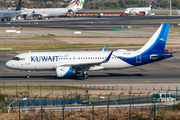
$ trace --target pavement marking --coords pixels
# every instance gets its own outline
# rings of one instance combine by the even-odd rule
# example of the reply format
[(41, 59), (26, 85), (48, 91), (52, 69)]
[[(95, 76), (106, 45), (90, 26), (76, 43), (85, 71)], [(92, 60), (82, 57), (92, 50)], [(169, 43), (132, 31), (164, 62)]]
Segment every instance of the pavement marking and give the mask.
[(147, 84), (150, 84), (150, 81), (146, 81)]

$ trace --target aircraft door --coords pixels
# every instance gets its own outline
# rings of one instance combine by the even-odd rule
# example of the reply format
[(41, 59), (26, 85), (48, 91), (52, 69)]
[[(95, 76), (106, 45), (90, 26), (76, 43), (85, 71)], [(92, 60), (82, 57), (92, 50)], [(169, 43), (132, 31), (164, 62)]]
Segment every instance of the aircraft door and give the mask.
[(26, 55), (25, 62), (26, 65), (30, 65), (30, 55)]
[(136, 63), (141, 63), (141, 55), (137, 55), (136, 58)]

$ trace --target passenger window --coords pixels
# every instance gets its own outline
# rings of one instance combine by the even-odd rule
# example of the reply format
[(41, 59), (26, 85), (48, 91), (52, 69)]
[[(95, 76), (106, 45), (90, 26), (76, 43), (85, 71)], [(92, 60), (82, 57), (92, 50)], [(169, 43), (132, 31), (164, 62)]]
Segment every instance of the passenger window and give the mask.
[(166, 97), (169, 97), (169, 94), (166, 94)]

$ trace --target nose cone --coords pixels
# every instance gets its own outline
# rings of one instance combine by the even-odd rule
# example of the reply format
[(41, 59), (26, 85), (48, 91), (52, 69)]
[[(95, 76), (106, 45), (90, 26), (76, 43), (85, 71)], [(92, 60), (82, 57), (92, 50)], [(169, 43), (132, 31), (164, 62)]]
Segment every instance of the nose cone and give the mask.
[(5, 66), (9, 68), (13, 68), (12, 67), (11, 61), (7, 61), (9, 62), (6, 62)]

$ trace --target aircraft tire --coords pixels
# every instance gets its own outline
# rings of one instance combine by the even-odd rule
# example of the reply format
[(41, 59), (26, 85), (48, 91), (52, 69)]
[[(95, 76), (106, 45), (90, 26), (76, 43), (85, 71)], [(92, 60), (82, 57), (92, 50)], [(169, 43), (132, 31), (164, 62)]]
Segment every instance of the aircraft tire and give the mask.
[(30, 75), (27, 75), (27, 79), (31, 78), (30, 77)]
[(88, 73), (86, 71), (84, 74), (83, 72), (83, 77), (84, 79), (88, 79)]

